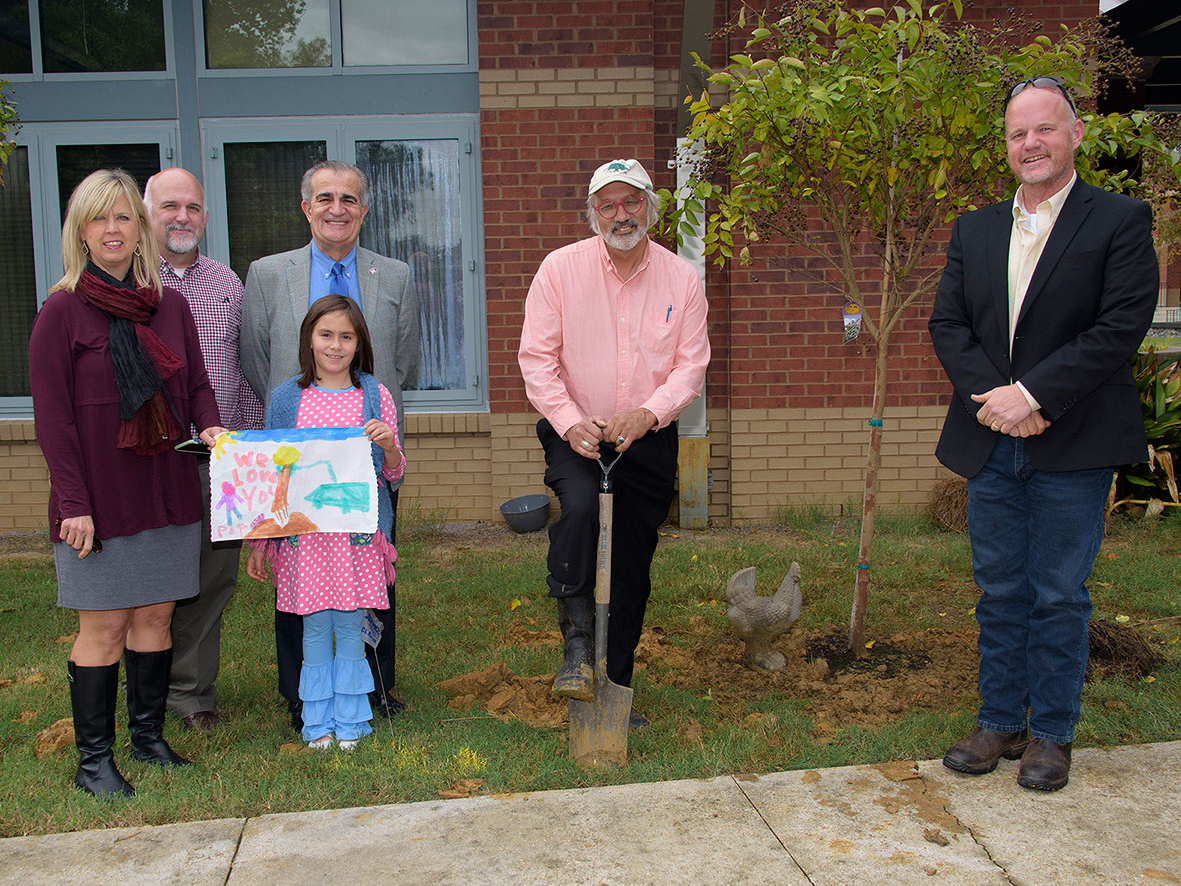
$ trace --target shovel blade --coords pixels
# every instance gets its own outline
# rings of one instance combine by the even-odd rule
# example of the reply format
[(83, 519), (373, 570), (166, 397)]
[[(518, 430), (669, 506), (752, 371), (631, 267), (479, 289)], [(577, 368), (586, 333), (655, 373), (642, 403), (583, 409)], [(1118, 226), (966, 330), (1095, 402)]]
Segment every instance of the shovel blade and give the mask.
[(594, 700), (590, 701), (568, 700), (570, 757), (580, 764), (588, 766), (621, 766), (626, 765), (629, 722), (633, 693), (632, 689), (605, 680), (596, 683)]

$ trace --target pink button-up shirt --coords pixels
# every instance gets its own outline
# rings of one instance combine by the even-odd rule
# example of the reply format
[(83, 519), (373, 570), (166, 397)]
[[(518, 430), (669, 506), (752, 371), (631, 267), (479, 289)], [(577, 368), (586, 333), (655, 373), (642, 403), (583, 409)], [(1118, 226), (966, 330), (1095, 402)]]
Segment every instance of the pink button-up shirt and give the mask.
[(657, 417), (659, 429), (669, 425), (702, 391), (710, 350), (706, 325), (707, 303), (695, 268), (657, 243), (648, 241), (646, 259), (630, 280), (623, 281), (617, 273), (601, 237), (597, 236), (557, 249), (544, 259), (529, 290), (518, 358), (530, 402), (562, 436), (583, 417), (597, 414), (604, 417), (645, 407)]

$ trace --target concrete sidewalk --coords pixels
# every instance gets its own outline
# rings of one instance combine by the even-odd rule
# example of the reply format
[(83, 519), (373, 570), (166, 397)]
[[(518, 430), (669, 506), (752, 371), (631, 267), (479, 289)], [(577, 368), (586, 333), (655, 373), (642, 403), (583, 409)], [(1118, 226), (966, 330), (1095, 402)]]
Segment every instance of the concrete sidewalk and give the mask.
[(1066, 886), (1181, 884), (1181, 741), (1152, 745), (1076, 751), (1070, 785), (1049, 795), (1016, 786), (1016, 762), (1003, 761), (994, 774), (976, 777), (957, 775), (936, 761), (892, 764), (486, 797), (0, 840), (0, 884), (298, 886), (305, 884), (397, 884), (401, 886), (471, 886), (475, 884), (627, 886), (690, 884), (773, 886), (898, 886), (940, 884)]

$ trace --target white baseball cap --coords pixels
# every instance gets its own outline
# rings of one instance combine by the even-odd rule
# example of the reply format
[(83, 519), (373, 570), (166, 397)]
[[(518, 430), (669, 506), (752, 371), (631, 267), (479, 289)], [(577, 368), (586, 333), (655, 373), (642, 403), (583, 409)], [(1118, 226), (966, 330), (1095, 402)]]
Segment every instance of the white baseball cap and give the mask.
[(616, 182), (622, 182), (643, 190), (651, 189), (653, 185), (649, 176), (640, 163), (634, 159), (617, 159), (602, 165), (594, 173), (591, 180), (588, 193), (592, 195), (607, 185)]

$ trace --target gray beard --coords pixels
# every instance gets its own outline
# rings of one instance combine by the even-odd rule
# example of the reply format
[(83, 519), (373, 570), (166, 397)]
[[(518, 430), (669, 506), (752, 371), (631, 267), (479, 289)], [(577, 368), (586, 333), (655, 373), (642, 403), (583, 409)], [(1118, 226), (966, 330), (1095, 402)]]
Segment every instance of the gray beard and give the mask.
[(187, 254), (197, 247), (201, 238), (194, 233), (186, 231), (180, 231), (166, 230), (165, 247), (168, 252), (179, 255)]
[(600, 233), (607, 245), (619, 251), (629, 251), (639, 245), (647, 235), (647, 227), (638, 222), (635, 231), (627, 235), (623, 235), (613, 232), (610, 225), (600, 229)]

